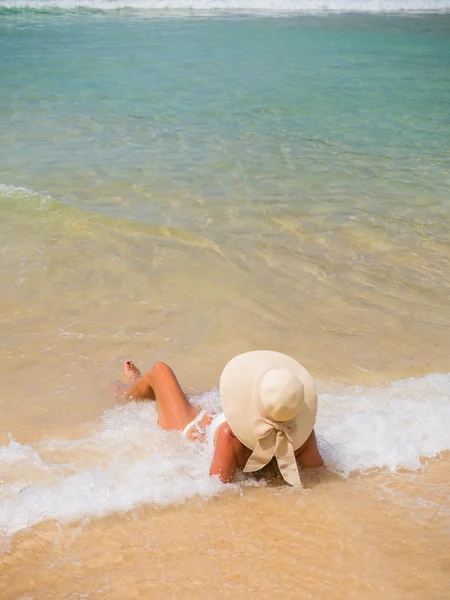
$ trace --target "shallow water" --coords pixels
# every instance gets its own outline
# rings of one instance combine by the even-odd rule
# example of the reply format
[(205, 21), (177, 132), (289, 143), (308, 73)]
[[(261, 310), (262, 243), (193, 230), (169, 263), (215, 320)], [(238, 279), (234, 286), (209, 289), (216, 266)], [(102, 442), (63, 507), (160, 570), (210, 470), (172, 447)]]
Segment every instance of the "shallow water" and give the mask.
[[(287, 598), (445, 598), (448, 594), (450, 512), (449, 491), (450, 348), (449, 113), (450, 17), (446, 14), (342, 14), (343, 2), (335, 14), (247, 15), (156, 13), (148, 2), (134, 10), (70, 10), (64, 1), (58, 9), (30, 10), (39, 3), (0, 2), (0, 197), (2, 374), (0, 464), (1, 598), (211, 597), (253, 596), (264, 599), (281, 588)], [(229, 488), (208, 477), (209, 455), (174, 434), (158, 429), (152, 404), (120, 405), (105, 393), (105, 384), (119, 376), (122, 361), (132, 358), (144, 369), (159, 359), (169, 362), (196, 403), (218, 407), (217, 382), (225, 362), (240, 351), (269, 347), (292, 354), (312, 372), (321, 391), (317, 433), (329, 472), (303, 475), (306, 491), (298, 493), (272, 482), (242, 479)], [(400, 3), (374, 3), (371, 10), (405, 9)], [(419, 3), (410, 9), (445, 9), (446, 3)]]

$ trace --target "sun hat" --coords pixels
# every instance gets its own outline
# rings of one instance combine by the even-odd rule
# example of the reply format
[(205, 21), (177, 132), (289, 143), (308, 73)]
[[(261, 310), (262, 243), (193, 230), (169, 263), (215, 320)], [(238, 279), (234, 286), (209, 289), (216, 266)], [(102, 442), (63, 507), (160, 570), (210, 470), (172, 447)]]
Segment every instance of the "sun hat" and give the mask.
[(253, 451), (245, 467), (243, 472), (253, 472), (265, 467), (275, 455), (282, 477), (293, 486), (302, 486), (294, 452), (304, 444), (313, 430), (317, 411), (317, 395), (313, 379), (307, 370), (293, 358), (279, 352), (258, 350), (244, 353), (235, 357), (225, 366), (220, 379), (220, 396), (223, 412), (234, 435), (248, 448)]

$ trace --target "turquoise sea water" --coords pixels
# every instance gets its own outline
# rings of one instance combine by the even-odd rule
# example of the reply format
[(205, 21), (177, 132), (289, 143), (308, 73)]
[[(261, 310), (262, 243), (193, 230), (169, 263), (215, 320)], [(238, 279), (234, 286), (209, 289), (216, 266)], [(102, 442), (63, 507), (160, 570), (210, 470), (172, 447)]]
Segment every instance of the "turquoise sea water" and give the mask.
[[(445, 14), (406, 15), (297, 15), (281, 18), (254, 16), (150, 18), (149, 12), (92, 12), (12, 10), (0, 8), (1, 103), (0, 108), (0, 183), (28, 188), (71, 204), (147, 222), (167, 222), (166, 201), (177, 201), (177, 210), (170, 217), (185, 227), (193, 224), (190, 205), (201, 200), (206, 215), (226, 218), (226, 209), (244, 205), (251, 212), (267, 202), (330, 214), (359, 210), (381, 214), (412, 215), (420, 221), (436, 218), (434, 234), (440, 235), (440, 220), (448, 216), (450, 115), (450, 16)], [(426, 217), (419, 207), (426, 204)]]
[[(444, 335), (449, 326), (448, 301), (450, 274), (450, 14), (446, 12), (361, 12), (245, 13), (157, 11), (143, 8), (112, 10), (89, 9), (60, 2), (57, 7), (0, 3), (0, 183), (1, 239), (5, 252), (5, 315), (21, 300), (23, 308), (14, 327), (9, 316), (4, 325), (13, 332), (30, 329), (29, 310), (40, 324), (47, 320), (48, 301), (43, 297), (41, 310), (28, 303), (45, 275), (48, 296), (61, 303), (51, 309), (56, 331), (67, 326), (67, 314), (79, 325), (81, 311), (89, 315), (96, 297), (108, 314), (108, 321), (131, 336), (128, 325), (117, 322), (126, 298), (133, 307), (152, 302), (152, 326), (159, 328), (161, 339), (182, 339), (175, 350), (180, 353), (197, 338), (203, 340), (202, 355), (214, 347), (227, 356), (223, 340), (230, 327), (241, 335), (243, 348), (272, 342), (294, 352), (307, 330), (331, 358), (345, 335), (361, 340), (348, 362), (364, 357), (365, 365), (378, 365), (394, 354), (409, 365), (442, 365)], [(130, 232), (130, 224), (141, 237), (137, 243)], [(393, 349), (393, 340), (400, 340), (404, 347)], [(422, 2), (410, 8), (434, 8)], [(92, 333), (99, 339), (105, 334), (100, 328)], [(148, 320), (148, 310), (135, 318)]]

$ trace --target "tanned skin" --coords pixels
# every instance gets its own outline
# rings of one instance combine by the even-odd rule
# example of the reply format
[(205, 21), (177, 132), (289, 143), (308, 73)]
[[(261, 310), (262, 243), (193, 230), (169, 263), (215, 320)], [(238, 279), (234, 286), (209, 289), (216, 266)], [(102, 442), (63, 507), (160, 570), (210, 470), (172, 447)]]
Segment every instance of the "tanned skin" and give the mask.
[[(125, 386), (117, 381), (112, 390), (116, 394), (124, 395), (129, 398), (140, 401), (155, 400), (158, 417), (158, 424), (165, 430), (183, 431), (188, 424), (199, 414), (200, 409), (189, 403), (183, 392), (173, 371), (167, 364), (160, 362), (156, 363), (149, 371), (142, 376), (139, 369), (129, 360), (124, 366), (124, 376), (130, 383)], [(225, 422), (218, 427), (215, 433), (215, 449), (210, 468), (210, 474), (218, 476), (225, 483), (232, 482), (238, 468), (244, 467), (251, 453), (234, 435), (229, 425)], [(319, 452), (314, 429), (305, 444), (295, 452), (298, 464), (305, 468), (315, 468), (323, 466), (323, 460)], [(202, 441), (204, 435), (200, 432), (211, 423), (213, 416), (205, 414), (199, 423), (199, 427), (194, 427), (187, 432), (187, 438)]]

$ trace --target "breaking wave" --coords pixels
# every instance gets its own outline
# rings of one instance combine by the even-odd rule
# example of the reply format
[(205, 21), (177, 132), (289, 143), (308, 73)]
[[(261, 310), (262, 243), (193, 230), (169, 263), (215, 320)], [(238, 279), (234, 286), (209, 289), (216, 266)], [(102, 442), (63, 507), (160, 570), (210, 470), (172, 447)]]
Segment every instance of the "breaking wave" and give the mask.
[[(48, 440), (30, 445), (22, 445), (12, 439), (7, 446), (0, 446), (0, 472), (3, 483), (0, 489), (0, 534), (9, 535), (43, 521), (51, 519), (69, 521), (102, 516), (119, 511), (126, 511), (143, 504), (159, 506), (182, 503), (194, 495), (206, 499), (227, 489), (218, 479), (209, 477), (210, 452), (187, 441), (177, 433), (163, 431), (156, 423), (156, 413), (152, 403), (144, 404), (131, 403), (106, 412), (94, 433), (85, 439), (67, 440)], [(319, 415), (316, 427), (320, 446), (328, 468), (345, 478), (352, 472), (366, 473), (375, 469), (384, 469), (394, 472), (400, 469), (412, 471), (420, 469), (424, 459), (435, 457), (450, 448), (450, 375), (431, 374), (423, 378), (399, 380), (384, 388), (362, 387), (340, 387), (337, 391), (321, 393)], [(220, 404), (217, 389), (197, 397), (196, 402), (209, 410), (217, 410)]]
[(56, 8), (63, 10), (71, 10), (79, 8), (86, 8), (100, 10), (135, 9), (157, 11), (233, 12), (296, 13), (315, 13), (326, 12), (347, 13), (351, 12), (370, 13), (381, 13), (446, 11), (450, 10), (450, 0), (295, 0), (0, 0), (0, 7), (12, 9), (34, 9), (38, 10)]

